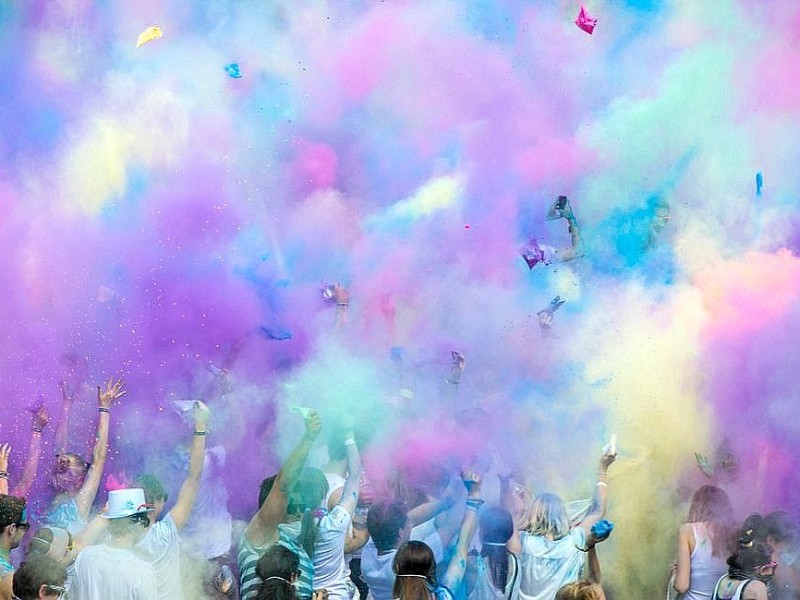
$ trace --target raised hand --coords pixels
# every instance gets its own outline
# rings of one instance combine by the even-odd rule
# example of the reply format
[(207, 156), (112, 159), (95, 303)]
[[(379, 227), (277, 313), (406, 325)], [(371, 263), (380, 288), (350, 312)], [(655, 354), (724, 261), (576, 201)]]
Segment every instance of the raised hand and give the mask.
[(203, 402), (199, 400), (196, 400), (193, 407), (194, 413), (195, 431), (205, 431), (209, 422), (211, 413), (207, 405)]
[(32, 420), (32, 427), (34, 431), (40, 432), (50, 423), (50, 418), (46, 408), (43, 404), (33, 415)]
[(9, 457), (12, 449), (10, 443), (4, 443), (0, 445), (0, 472), (4, 472), (7, 473), (8, 469)]
[(105, 384), (105, 389), (101, 389), (101, 386), (97, 385), (98, 401), (99, 408), (109, 409), (113, 402), (127, 394), (127, 392), (124, 388), (124, 383), (121, 379), (114, 381), (113, 378), (110, 378)]
[(322, 421), (317, 411), (310, 409), (304, 416), (305, 432), (304, 437), (310, 441), (312, 441), (316, 439), (321, 431), (322, 427)]

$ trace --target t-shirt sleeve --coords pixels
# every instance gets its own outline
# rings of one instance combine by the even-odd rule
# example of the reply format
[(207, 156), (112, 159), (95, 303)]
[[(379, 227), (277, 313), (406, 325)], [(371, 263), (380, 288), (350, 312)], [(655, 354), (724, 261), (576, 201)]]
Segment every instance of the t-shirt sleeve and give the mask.
[(336, 531), (345, 532), (347, 531), (353, 516), (341, 505), (337, 505), (328, 515), (330, 521), (331, 529)]
[(575, 527), (571, 530), (570, 534), (573, 539), (574, 543), (581, 548), (585, 548), (586, 544), (586, 535), (584, 529), (581, 527)]

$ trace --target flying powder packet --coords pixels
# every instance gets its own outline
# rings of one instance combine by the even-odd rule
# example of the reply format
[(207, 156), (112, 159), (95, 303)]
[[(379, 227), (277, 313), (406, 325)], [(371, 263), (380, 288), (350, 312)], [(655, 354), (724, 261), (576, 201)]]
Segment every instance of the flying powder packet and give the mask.
[(225, 69), (226, 73), (232, 78), (241, 78), (242, 76), (239, 65), (238, 63), (231, 63), (227, 65), (226, 64)]
[(138, 37), (136, 45), (137, 49), (138, 48), (147, 43), (164, 36), (159, 26), (150, 26), (143, 31)]
[(760, 196), (761, 194), (762, 196), (763, 179), (763, 175), (761, 171), (758, 171), (755, 176), (756, 182), (756, 194)]
[(307, 419), (311, 417), (314, 412), (313, 408), (296, 405), (291, 405), (289, 408), (290, 412), (300, 415), (303, 419)]
[(575, 22), (578, 27), (587, 33), (591, 35), (597, 23), (597, 19), (590, 17), (583, 6), (581, 6), (578, 16)]
[(604, 455), (617, 455), (617, 434), (611, 434), (609, 442), (605, 447), (604, 445), (603, 451)]
[(541, 262), (544, 262), (544, 253), (539, 246), (535, 238), (531, 238), (528, 243), (523, 246), (520, 250), (521, 255), (525, 261), (529, 269), (532, 270), (535, 266)]

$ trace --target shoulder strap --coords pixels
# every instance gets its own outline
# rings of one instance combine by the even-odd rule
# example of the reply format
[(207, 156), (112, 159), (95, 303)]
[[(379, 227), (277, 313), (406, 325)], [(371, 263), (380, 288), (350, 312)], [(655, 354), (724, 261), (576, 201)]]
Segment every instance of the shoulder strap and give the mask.
[(734, 598), (735, 600), (739, 600), (741, 599), (748, 584), (752, 581), (751, 579), (747, 579), (738, 587), (735, 596), (734, 594)]
[(507, 596), (508, 600), (511, 600), (515, 587), (517, 579), (519, 575), (518, 560), (515, 554), (509, 551), (509, 555), (511, 558), (511, 569), (513, 569), (513, 573), (509, 572), (510, 577), (506, 586), (507, 592)]

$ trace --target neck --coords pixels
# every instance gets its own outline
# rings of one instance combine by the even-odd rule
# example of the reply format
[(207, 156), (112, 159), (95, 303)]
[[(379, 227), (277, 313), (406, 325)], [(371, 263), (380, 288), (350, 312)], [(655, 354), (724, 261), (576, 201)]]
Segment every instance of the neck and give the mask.
[(5, 540), (0, 540), (0, 557), (8, 561), (10, 558), (10, 547)]

